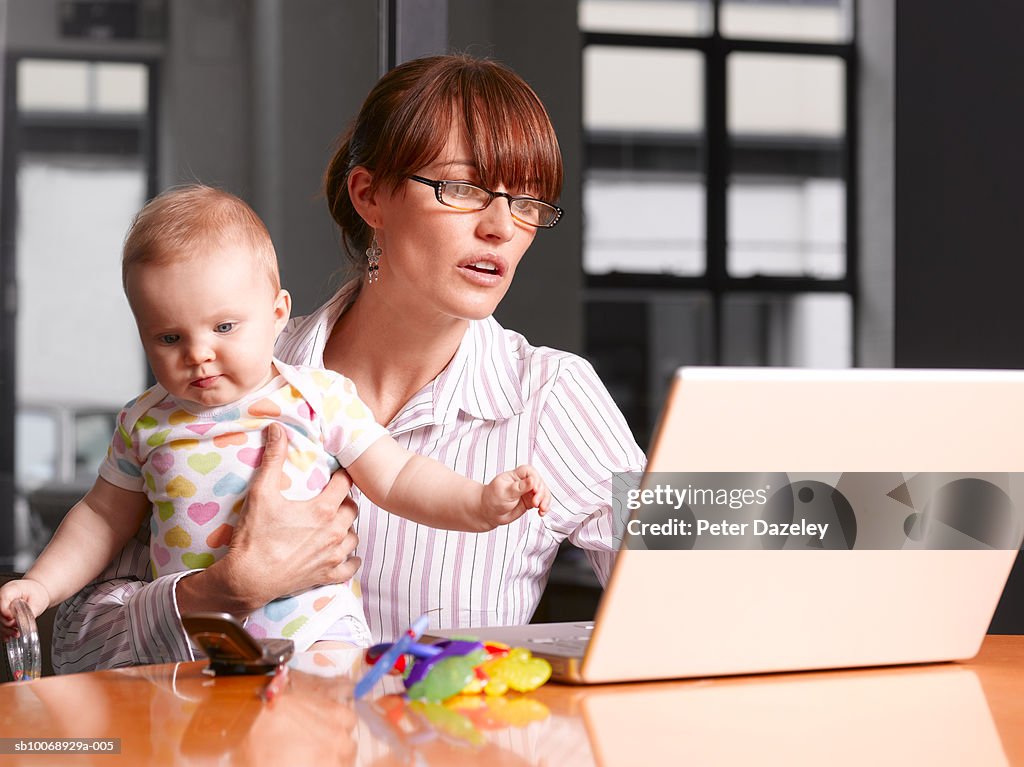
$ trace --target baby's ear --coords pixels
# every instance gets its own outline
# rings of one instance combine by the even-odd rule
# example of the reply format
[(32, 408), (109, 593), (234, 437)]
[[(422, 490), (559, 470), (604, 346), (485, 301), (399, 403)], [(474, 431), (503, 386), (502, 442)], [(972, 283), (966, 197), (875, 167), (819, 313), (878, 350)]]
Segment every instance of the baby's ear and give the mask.
[(291, 305), (291, 298), (289, 292), (281, 288), (276, 297), (274, 303), (275, 327), (275, 333), (279, 334), (283, 329), (287, 323), (290, 317)]

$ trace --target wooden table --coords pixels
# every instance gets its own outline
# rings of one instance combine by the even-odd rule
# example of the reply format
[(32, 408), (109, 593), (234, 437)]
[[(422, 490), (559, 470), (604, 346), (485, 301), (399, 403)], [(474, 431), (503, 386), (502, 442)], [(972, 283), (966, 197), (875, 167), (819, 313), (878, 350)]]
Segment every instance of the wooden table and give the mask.
[[(287, 692), (266, 705), (257, 696), (266, 679), (246, 677), (212, 679), (202, 674), (203, 663), (171, 664), (0, 685), (0, 738), (121, 738), (121, 755), (2, 755), (0, 764), (74, 764), (317, 765), (482, 764), (492, 767), (505, 765), (790, 764), (972, 764), (1024, 764), (1024, 637), (989, 636), (979, 656), (969, 663), (635, 684), (583, 688), (550, 684), (528, 696), (497, 699), (459, 717), (444, 709), (413, 711), (395, 697), (353, 707), (347, 673), (328, 678), (294, 670)], [(352, 657), (339, 654), (303, 658), (311, 669), (331, 671), (330, 663), (345, 669)]]

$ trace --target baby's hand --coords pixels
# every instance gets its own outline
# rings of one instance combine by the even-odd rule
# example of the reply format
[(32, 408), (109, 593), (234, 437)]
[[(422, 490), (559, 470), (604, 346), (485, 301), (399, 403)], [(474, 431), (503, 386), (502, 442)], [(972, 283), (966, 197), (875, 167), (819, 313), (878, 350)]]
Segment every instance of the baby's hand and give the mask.
[(45, 587), (37, 581), (28, 579), (9, 581), (0, 588), (0, 636), (7, 639), (17, 635), (16, 624), (11, 606), (12, 602), (17, 599), (24, 599), (36, 618), (46, 610), (50, 603), (49, 595)]
[(489, 522), (494, 526), (510, 523), (532, 508), (537, 508), (542, 516), (549, 509), (550, 495), (548, 489), (535, 468), (528, 465), (523, 465), (514, 470), (500, 474), (484, 487), (483, 496), (483, 510)]

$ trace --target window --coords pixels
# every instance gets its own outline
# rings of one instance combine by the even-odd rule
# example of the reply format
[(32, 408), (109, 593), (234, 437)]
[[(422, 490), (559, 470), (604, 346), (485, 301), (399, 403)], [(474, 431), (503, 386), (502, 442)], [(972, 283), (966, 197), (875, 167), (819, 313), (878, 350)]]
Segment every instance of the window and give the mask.
[[(8, 235), (0, 245), (0, 271), (9, 297), (16, 295), (16, 313), (7, 313), (0, 321), (2, 334), (15, 342), (5, 346), (4, 367), (14, 374), (0, 384), (1, 405), (18, 420), (0, 435), (0, 453), (14, 464), (15, 474), (0, 501), (0, 529), (6, 529), (13, 518), (21, 565), (37, 544), (28, 515), (27, 494), (42, 484), (72, 481), (78, 472), (92, 476), (107, 446), (113, 413), (147, 384), (147, 369), (132, 317), (120, 287), (120, 246), (133, 215), (155, 188), (156, 64), (152, 61), (13, 56), (8, 59), (5, 123), (4, 198), (0, 226)], [(0, 546), (0, 562), (11, 555)]]
[(150, 92), (151, 66), (141, 62), (24, 58), (14, 61), (16, 75), (13, 154), (14, 189), (18, 203), (13, 253), (18, 285), (16, 382), (18, 401), (120, 404), (145, 387), (146, 369), (132, 318), (120, 287), (120, 249), (127, 226), (154, 184)]
[(583, 184), (587, 351), (642, 444), (647, 443), (674, 368), (684, 364), (763, 365), (841, 367), (853, 365), (856, 253), (853, 235), (854, 71), (852, 0), (580, 0), (579, 11), (583, 48), (585, 158)]

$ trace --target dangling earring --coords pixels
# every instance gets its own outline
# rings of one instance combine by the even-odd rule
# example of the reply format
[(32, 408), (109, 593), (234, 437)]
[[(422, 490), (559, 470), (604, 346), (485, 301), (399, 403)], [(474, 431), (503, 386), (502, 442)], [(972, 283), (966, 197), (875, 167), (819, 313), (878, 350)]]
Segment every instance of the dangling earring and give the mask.
[(382, 251), (379, 245), (375, 234), (374, 234), (369, 248), (366, 249), (365, 254), (367, 258), (367, 283), (373, 283), (379, 281), (379, 267)]

